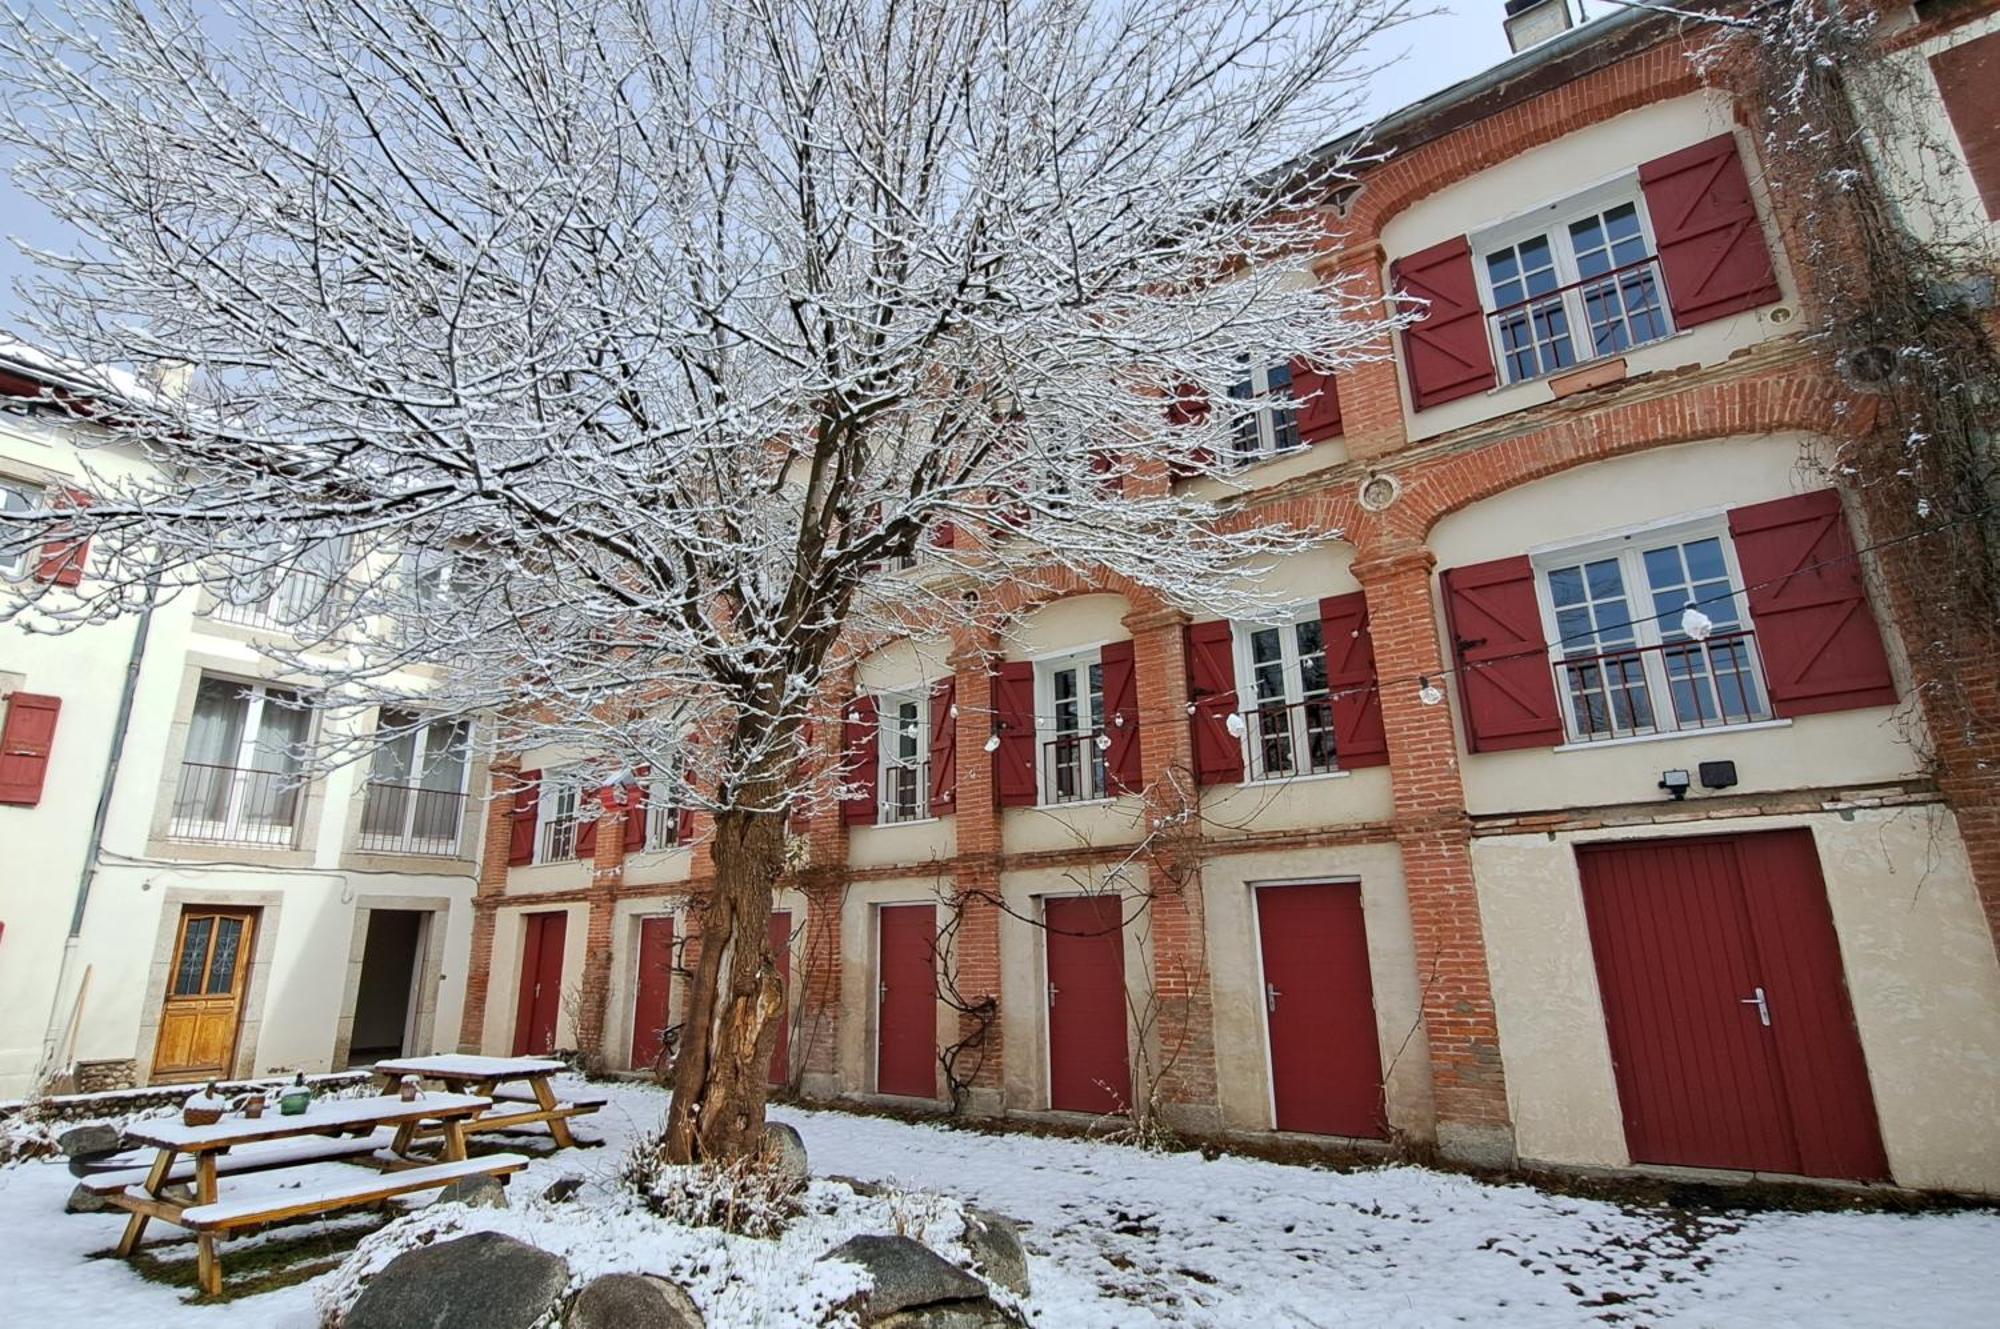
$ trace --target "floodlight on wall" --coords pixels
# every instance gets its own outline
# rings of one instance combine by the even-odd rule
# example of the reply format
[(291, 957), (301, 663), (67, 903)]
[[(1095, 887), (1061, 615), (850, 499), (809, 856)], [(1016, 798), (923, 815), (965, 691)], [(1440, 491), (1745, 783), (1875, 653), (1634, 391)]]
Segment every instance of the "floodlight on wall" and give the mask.
[(1575, 26), (1568, 0), (1506, 0), (1504, 25), (1511, 50), (1517, 53), (1555, 37)]
[(1670, 769), (1662, 772), (1658, 787), (1667, 792), (1677, 801), (1685, 798), (1691, 784), (1690, 773), (1684, 769)]

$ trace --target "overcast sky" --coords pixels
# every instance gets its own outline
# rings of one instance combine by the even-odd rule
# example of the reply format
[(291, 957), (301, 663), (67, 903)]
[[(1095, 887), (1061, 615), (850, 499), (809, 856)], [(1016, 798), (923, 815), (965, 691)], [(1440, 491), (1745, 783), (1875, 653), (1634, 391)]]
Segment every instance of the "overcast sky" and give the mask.
[[(1396, 28), (1382, 37), (1379, 57), (1398, 61), (1376, 81), (1368, 108), (1372, 115), (1383, 115), (1459, 81), (1506, 58), (1508, 52), (1502, 25), (1502, 0), (1430, 0), (1438, 12)], [(50, 248), (60, 247), (63, 238), (56, 223), (7, 179), (0, 175), (0, 230), (8, 239), (0, 248), (0, 331), (14, 329), (24, 308), (15, 283), (30, 265), (14, 242), (21, 239)], [(1329, 135), (1342, 127), (1329, 125)], [(1605, 5), (1593, 6), (1602, 14)]]

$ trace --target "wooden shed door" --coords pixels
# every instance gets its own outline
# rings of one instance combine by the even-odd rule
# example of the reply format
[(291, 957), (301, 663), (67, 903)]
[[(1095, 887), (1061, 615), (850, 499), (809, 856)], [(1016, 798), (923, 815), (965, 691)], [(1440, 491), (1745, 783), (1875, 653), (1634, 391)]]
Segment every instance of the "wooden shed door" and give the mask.
[(1263, 887), (1256, 892), (1276, 1127), (1281, 1130), (1329, 1135), (1380, 1138), (1386, 1135), (1382, 1075), (1360, 888), (1351, 883)]
[(1125, 1110), (1131, 1098), (1121, 900), (1114, 895), (1048, 899), (1044, 907), (1047, 954), (1050, 1103), (1053, 1109), (1100, 1114)]
[(1849, 1006), (1838, 947), (1810, 832), (1799, 831), (1584, 847), (1578, 850), (1584, 897), (1628, 1143), (1633, 1161), (1870, 1180), (1888, 1176), (1864, 1062)]
[(780, 1088), (789, 1084), (789, 1038), (792, 1008), (790, 982), (791, 914), (786, 911), (774, 911), (769, 922), (769, 941), (784, 998), (768, 1073), (769, 1084)]
[(187, 906), (181, 914), (172, 967), (162, 1008), (152, 1073), (153, 1081), (184, 1081), (232, 1076), (252, 958), (257, 911), (253, 909), (215, 909)]
[(634, 1070), (650, 1070), (659, 1063), (664, 1035), (669, 1025), (671, 981), (673, 961), (674, 920), (670, 914), (641, 918), (635, 986), (636, 991), (630, 1064)]
[(553, 1050), (560, 1002), (567, 914), (561, 911), (524, 914), (524, 940), (513, 1055), (543, 1055)]
[(937, 1077), (937, 993), (934, 963), (935, 911), (930, 904), (881, 907), (879, 913), (878, 1057), (877, 1090), (881, 1093), (923, 1098), (935, 1098)]

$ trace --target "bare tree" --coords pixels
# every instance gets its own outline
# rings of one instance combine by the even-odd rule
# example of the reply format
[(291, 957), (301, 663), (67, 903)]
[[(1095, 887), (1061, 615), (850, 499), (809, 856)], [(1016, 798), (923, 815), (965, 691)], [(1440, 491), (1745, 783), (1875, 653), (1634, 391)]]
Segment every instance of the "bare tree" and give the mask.
[[(425, 716), (482, 716), (503, 751), (559, 743), (602, 755), (603, 776), (675, 769), (713, 820), (713, 863), (665, 1143), (674, 1160), (740, 1158), (758, 1142), (780, 994), (766, 931), (790, 811), (838, 795), (838, 772), (803, 760), (844, 642), (962, 626), (994, 611), (993, 585), (1058, 570), (1121, 577), (1191, 608), (1248, 610), (1262, 566), (1329, 533), (1217, 522), (1217, 505), (1177, 493), (1170, 474), (1226, 475), (1247, 412), (1296, 405), (1268, 388), (1241, 396), (1249, 365), (1301, 363), (1325, 372), (1386, 351), (1393, 315), (1312, 270), (1339, 245), (1321, 198), (1350, 163), (1308, 150), (1354, 120), (1368, 40), (1400, 16), (1403, 0), (309, 0), (282, 6), (72, 0), (0, 22), (5, 129), (19, 181), (79, 235), (27, 289), (36, 337), (55, 351), (110, 446), (151, 461), (144, 479), (94, 474), (88, 507), (10, 517), (19, 541), (91, 533), (94, 576), (6, 609), (47, 626), (101, 619), (194, 587), (230, 603), (284, 601), (287, 663), (322, 683), (315, 705), (355, 710), (419, 697)], [(134, 366), (189, 365), (181, 394), (133, 384)]]

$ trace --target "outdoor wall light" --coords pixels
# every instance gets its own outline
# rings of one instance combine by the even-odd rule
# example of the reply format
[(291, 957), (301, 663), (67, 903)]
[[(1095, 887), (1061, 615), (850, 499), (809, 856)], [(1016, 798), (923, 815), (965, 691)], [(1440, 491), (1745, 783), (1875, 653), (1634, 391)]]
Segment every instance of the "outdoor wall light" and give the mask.
[(1723, 761), (1706, 761), (1699, 763), (1698, 771), (1700, 782), (1705, 788), (1717, 790), (1733, 787), (1739, 782), (1734, 761)]
[(1662, 772), (1658, 787), (1666, 791), (1676, 800), (1684, 799), (1690, 786), (1690, 773), (1684, 769), (1671, 769)]

